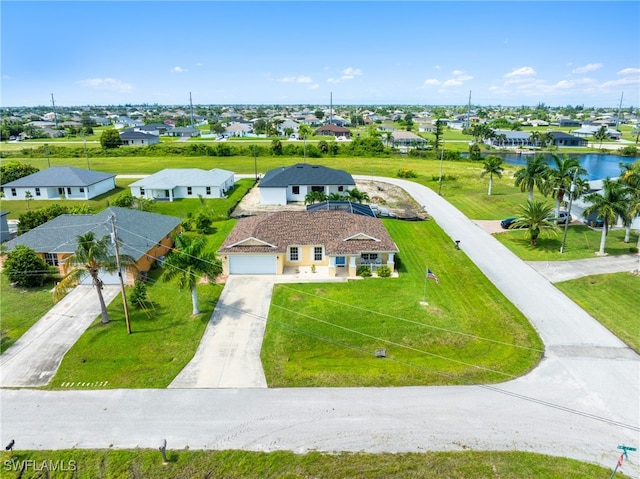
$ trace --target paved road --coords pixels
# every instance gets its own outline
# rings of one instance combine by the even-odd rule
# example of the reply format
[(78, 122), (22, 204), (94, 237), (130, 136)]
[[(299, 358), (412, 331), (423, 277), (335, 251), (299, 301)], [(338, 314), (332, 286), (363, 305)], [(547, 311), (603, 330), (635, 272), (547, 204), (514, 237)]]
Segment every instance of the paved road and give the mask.
[[(50, 381), (60, 365), (62, 358), (100, 313), (100, 306), (96, 293), (91, 285), (79, 285), (72, 290), (6, 351), (0, 357), (0, 387), (34, 387), (47, 385)], [(103, 295), (107, 306), (120, 291), (118, 286), (104, 285)]]
[(590, 275), (620, 272), (629, 272), (639, 270), (639, 259), (637, 254), (625, 254), (627, 255), (599, 257), (579, 260), (557, 261), (531, 261), (527, 263), (551, 282), (557, 282), (570, 280)]
[[(640, 445), (640, 358), (539, 274), (431, 190), (404, 180), (382, 179), (405, 187), (429, 212), (452, 239), (461, 240), (460, 247), (530, 320), (546, 344), (545, 356), (539, 366), (523, 377), (495, 386), (380, 388), (343, 388), (253, 389), (65, 391), (0, 390), (2, 431), (0, 442), (15, 438), (20, 448), (157, 447), (161, 438), (167, 438), (169, 448), (242, 449), (266, 451), (281, 449), (303, 452), (307, 450), (392, 452), (436, 450), (522, 450), (564, 456), (612, 467), (618, 457), (617, 444)], [(640, 461), (632, 453), (623, 471), (634, 477), (640, 477)], [(446, 270), (438, 272), (441, 281), (448, 281)]]

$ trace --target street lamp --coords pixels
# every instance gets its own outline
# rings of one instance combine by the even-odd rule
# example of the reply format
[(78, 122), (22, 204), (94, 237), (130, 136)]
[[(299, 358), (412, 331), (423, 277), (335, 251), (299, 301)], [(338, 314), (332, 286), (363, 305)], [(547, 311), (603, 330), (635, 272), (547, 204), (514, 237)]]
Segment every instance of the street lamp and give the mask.
[(575, 180), (576, 181), (577, 170), (575, 168), (574, 173), (570, 187), (569, 199), (569, 203), (567, 213), (565, 220), (565, 224), (562, 243), (560, 249), (560, 253), (563, 253), (564, 248), (567, 234), (568, 226), (570, 219), (571, 208), (575, 190), (576, 186)]

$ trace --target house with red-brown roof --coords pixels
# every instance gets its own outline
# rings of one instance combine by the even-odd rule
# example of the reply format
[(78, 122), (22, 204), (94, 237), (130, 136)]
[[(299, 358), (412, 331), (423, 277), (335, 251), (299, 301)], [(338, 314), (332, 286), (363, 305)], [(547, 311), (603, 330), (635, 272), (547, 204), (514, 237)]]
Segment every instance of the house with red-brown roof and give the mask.
[(322, 136), (328, 136), (343, 137), (347, 139), (350, 138), (350, 130), (344, 127), (332, 124), (326, 124), (315, 130), (315, 135)]
[(393, 272), (395, 255), (399, 250), (382, 223), (378, 218), (359, 215), (342, 211), (282, 211), (239, 219), (217, 253), (223, 263), (223, 274), (263, 274), (282, 275), (302, 267), (325, 268), (329, 277), (341, 276), (355, 277), (358, 266), (367, 265), (375, 272), (376, 268), (385, 265)]

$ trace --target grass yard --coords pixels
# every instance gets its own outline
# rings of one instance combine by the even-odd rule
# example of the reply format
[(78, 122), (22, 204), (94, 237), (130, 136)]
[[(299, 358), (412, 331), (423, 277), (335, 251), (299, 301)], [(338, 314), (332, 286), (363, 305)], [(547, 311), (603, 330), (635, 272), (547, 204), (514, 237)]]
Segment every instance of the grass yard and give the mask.
[[(572, 225), (568, 227), (564, 251), (561, 255), (560, 251), (565, 226), (559, 225), (556, 235), (545, 233), (538, 238), (538, 246), (534, 247), (530, 245), (530, 239), (526, 230), (510, 230), (495, 234), (494, 237), (522, 259), (526, 261), (555, 261), (594, 258), (596, 253), (599, 249), (601, 236), (601, 230), (595, 230), (585, 225)], [(612, 229), (607, 236), (605, 246), (605, 252), (610, 255), (630, 254), (630, 248), (637, 245), (638, 233), (632, 231), (629, 244), (623, 241), (625, 234), (624, 229)]]
[(49, 284), (42, 287), (30, 288), (12, 287), (5, 275), (0, 275), (0, 309), (1, 313), (0, 320), (0, 354), (8, 348), (24, 333), (53, 307), (52, 292), (53, 284)]
[[(194, 355), (223, 286), (219, 284), (198, 286), (199, 303), (202, 313), (196, 316), (191, 316), (191, 296), (188, 290), (179, 290), (175, 282), (167, 283), (158, 281), (160, 270), (155, 268), (150, 275), (147, 292), (150, 308), (146, 311), (130, 308), (133, 334), (127, 336), (121, 297), (120, 295), (107, 307), (112, 321), (106, 325), (101, 325), (98, 317), (65, 356), (57, 373), (48, 387), (52, 390), (67, 387), (78, 389), (78, 383), (93, 384), (107, 382), (104, 388), (165, 388)], [(208, 248), (216, 251), (236, 221), (215, 222), (216, 233), (210, 236)]]
[[(18, 451), (12, 454), (2, 451), (0, 457), (5, 471), (12, 471), (11, 466), (18, 467), (14, 474), (8, 472), (6, 476), (32, 479), (45, 477), (42, 470), (35, 471), (33, 465), (22, 473), (18, 469), (30, 460), (39, 466), (49, 461), (62, 466), (54, 476), (59, 479), (84, 478), (135, 479), (155, 478), (190, 479), (195, 477), (260, 479), (281, 478), (356, 478), (360, 479), (377, 478), (398, 479), (423, 478), (474, 479), (494, 478), (507, 479), (534, 478), (539, 479), (599, 479), (610, 476), (610, 469), (566, 458), (521, 452), (476, 452), (470, 451), (452, 452), (400, 453), (342, 453), (330, 454), (315, 452), (300, 454), (286, 451), (256, 452), (232, 450), (220, 451), (167, 451), (168, 464), (163, 467), (160, 454), (157, 450), (142, 449), (128, 450), (87, 450), (75, 449), (56, 451)], [(618, 471), (616, 477), (629, 477)]]
[(638, 319), (638, 312), (640, 308), (640, 276), (625, 272), (611, 274), (595, 275), (568, 281), (560, 282), (555, 284), (558, 288), (611, 331), (619, 338), (636, 351), (640, 353), (640, 323)]
[[(524, 317), (452, 243), (435, 222), (405, 222), (386, 219), (385, 224), (400, 249), (400, 278), (373, 278), (340, 283), (275, 285), (261, 357), (269, 387), (405, 386), (412, 385), (461, 384), (501, 382), (523, 374), (532, 369), (541, 358), (543, 345), (532, 327)], [(440, 285), (431, 280), (426, 283), (426, 307), (419, 303), (424, 299), (426, 265), (439, 276)], [(374, 357), (377, 348), (386, 348), (387, 359)]]

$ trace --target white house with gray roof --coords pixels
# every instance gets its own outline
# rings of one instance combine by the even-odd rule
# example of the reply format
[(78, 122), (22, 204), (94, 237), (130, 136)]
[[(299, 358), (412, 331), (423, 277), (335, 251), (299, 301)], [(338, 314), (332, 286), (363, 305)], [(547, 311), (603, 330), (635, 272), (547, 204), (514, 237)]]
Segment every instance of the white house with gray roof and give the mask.
[(71, 167), (50, 167), (14, 181), (1, 185), (4, 195), (3, 200), (25, 200), (27, 192), (31, 193), (31, 199), (38, 200), (58, 200), (62, 197), (75, 200), (87, 200), (107, 192), (115, 188), (115, 179), (116, 175), (102, 172)]
[(292, 166), (279, 168), (268, 171), (259, 183), (260, 203), (264, 205), (285, 205), (290, 202), (303, 202), (307, 194), (316, 191), (323, 192), (328, 195), (332, 193), (342, 193), (355, 187), (355, 182), (350, 174), (344, 171), (330, 168), (324, 166), (308, 164), (297, 164)]
[(216, 168), (209, 171), (195, 168), (187, 169), (165, 169), (131, 184), (130, 188), (132, 196), (164, 201), (174, 201), (174, 199), (191, 198), (197, 198), (201, 196), (205, 198), (222, 198), (229, 190), (233, 189), (235, 183), (234, 172)]

